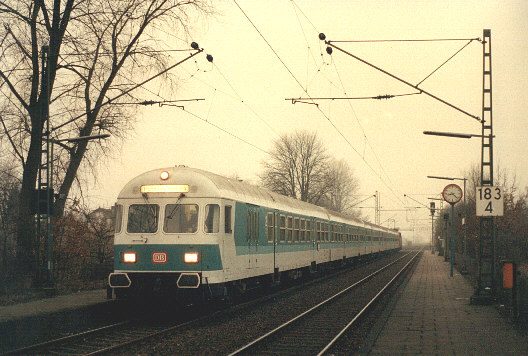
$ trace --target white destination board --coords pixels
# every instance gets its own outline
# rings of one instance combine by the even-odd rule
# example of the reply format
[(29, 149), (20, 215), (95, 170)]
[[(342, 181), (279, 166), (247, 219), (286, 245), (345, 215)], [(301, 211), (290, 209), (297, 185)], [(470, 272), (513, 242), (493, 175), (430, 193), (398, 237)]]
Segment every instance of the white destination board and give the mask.
[(503, 192), (501, 187), (493, 186), (483, 186), (479, 187), (476, 187), (476, 216), (503, 216), (504, 204)]

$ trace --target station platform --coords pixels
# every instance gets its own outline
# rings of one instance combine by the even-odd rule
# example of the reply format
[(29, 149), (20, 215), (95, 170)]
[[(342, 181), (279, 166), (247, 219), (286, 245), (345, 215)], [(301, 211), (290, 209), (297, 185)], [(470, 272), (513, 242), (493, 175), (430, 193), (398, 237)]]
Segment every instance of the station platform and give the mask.
[(106, 298), (106, 289), (97, 289), (99, 290), (84, 291), (72, 294), (57, 296), (34, 301), (4, 306), (0, 306), (0, 324), (33, 317), (45, 314), (51, 314), (59, 312), (97, 305), (103, 303), (110, 302)]
[[(112, 301), (106, 299), (106, 289), (98, 289), (100, 290), (84, 291), (67, 295), (62, 295), (28, 302), (4, 306), (0, 306), (0, 355), (11, 350), (67, 335), (73, 330), (88, 330), (95, 325), (99, 325), (102, 318), (108, 319), (109, 312)], [(119, 318), (119, 313), (115, 312), (111, 314)]]
[(450, 264), (429, 251), (424, 251), (411, 277), (394, 306), (388, 313), (386, 320), (377, 332), (373, 331), (370, 355), (528, 355), (528, 338), (515, 329), (514, 325), (493, 306), (479, 305), (470, 305), (469, 301), (474, 292), (474, 288), (464, 277), (455, 270), (454, 276), (450, 278)]

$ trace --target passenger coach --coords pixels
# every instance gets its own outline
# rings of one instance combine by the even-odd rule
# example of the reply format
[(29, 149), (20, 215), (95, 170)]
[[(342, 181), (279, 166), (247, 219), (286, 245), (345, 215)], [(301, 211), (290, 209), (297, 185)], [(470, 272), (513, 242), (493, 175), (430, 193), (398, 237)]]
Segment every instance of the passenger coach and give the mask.
[(118, 297), (142, 296), (156, 293), (196, 297), (221, 297), (242, 292), (255, 285), (276, 283), (285, 278), (295, 278), (322, 268), (346, 263), (356, 257), (401, 248), (401, 236), (397, 231), (378, 226), (304, 202), (277, 194), (261, 188), (201, 170), (180, 166), (146, 172), (127, 183), (118, 196), (114, 248), (115, 270), (109, 277), (109, 283)]

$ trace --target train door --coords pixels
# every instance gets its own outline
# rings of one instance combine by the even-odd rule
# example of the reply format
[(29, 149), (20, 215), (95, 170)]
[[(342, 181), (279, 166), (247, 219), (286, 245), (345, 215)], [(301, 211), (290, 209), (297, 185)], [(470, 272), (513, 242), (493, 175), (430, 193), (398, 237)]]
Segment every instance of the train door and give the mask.
[(274, 218), (275, 225), (274, 234), (274, 280), (278, 280), (280, 275), (280, 262), (279, 258), (280, 254), (279, 246), (280, 236), (280, 213), (277, 211), (275, 211)]
[(311, 223), (307, 230), (310, 232), (310, 238), (309, 243), (311, 243), (312, 247), (311, 258), (312, 268), (315, 269), (316, 267), (316, 256), (318, 245), (316, 233), (316, 222), (314, 218), (312, 218), (306, 221)]
[[(272, 260), (273, 272), (276, 278), (276, 274), (278, 273), (277, 246), (278, 227), (279, 213), (275, 210), (267, 213), (266, 218), (266, 231), (268, 246), (269, 246), (266, 255), (272, 254), (273, 259)], [(269, 264), (266, 265), (269, 266)]]
[(247, 243), (248, 251), (247, 249), (248, 259), (248, 268), (252, 269), (257, 267), (259, 244), (260, 233), (259, 224), (259, 210), (257, 206), (250, 206), (247, 210), (247, 233), (246, 235), (247, 239)]

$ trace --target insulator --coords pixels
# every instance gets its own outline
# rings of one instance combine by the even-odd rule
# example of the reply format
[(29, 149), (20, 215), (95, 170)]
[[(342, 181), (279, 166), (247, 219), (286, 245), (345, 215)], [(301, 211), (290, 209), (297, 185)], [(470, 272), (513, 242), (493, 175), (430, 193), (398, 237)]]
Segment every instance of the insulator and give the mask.
[(331, 47), (327, 47), (326, 50), (326, 51), (330, 56), (332, 54), (333, 50)]
[(209, 54), (208, 55), (207, 53), (206, 58), (209, 62), (213, 62), (213, 56)]
[(191, 48), (195, 49), (196, 51), (199, 47), (199, 46), (196, 42), (192, 42), (191, 44)]
[(319, 35), (319, 39), (321, 40), (325, 40), (326, 38), (325, 34), (324, 33), (320, 33)]

